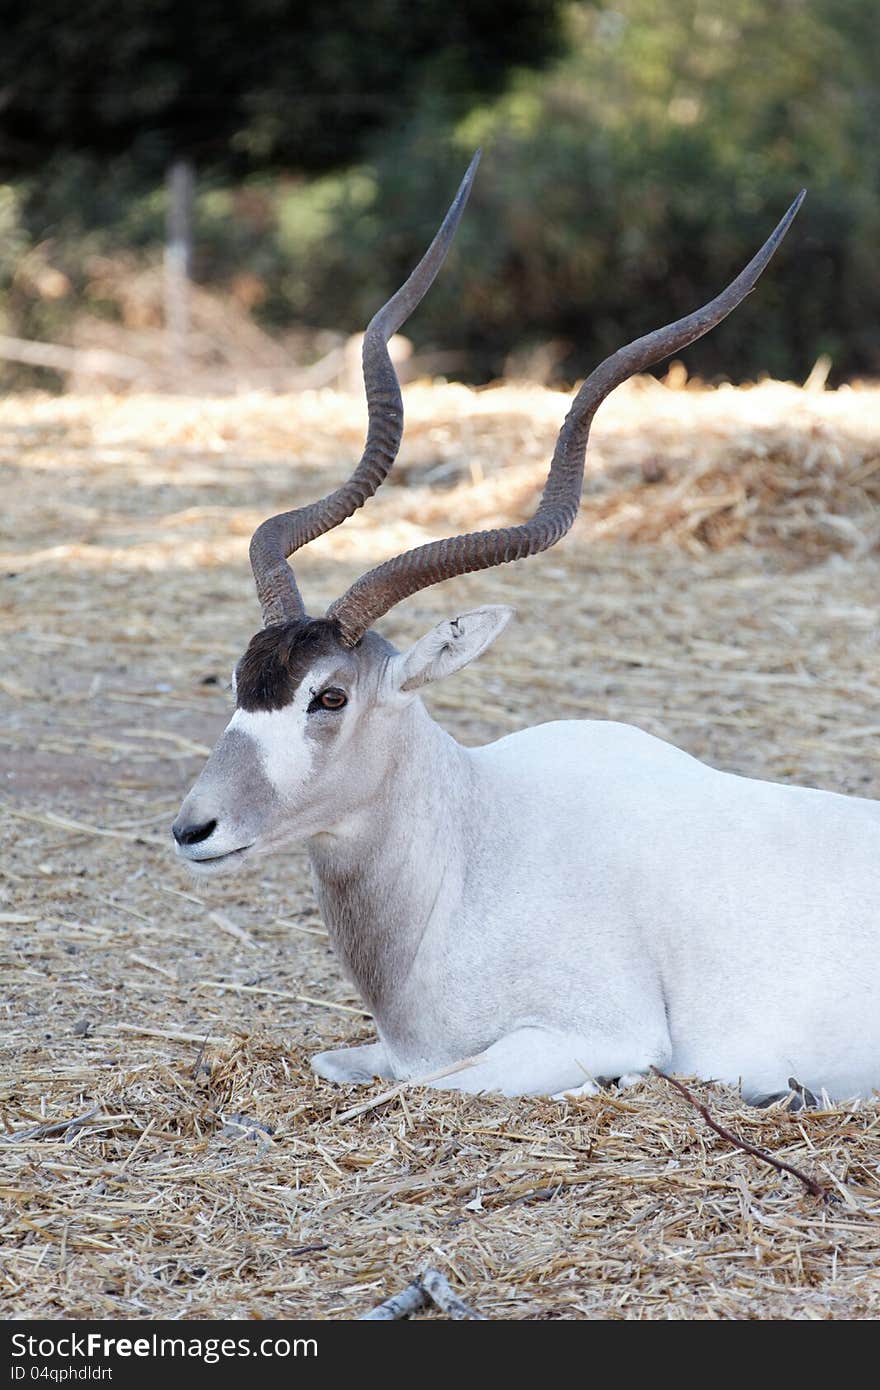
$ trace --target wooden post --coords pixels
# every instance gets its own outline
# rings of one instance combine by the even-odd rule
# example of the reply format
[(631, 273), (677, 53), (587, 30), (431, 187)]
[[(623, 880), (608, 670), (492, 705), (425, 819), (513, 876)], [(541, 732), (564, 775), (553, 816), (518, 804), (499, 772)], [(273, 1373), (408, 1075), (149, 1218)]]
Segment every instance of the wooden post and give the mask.
[(192, 215), (194, 188), (194, 169), (189, 159), (179, 158), (170, 165), (166, 177), (167, 204), (164, 273), (165, 322), (169, 357), (176, 372), (184, 369), (187, 361), (187, 342), (189, 330), (189, 300), (188, 293), (192, 240)]

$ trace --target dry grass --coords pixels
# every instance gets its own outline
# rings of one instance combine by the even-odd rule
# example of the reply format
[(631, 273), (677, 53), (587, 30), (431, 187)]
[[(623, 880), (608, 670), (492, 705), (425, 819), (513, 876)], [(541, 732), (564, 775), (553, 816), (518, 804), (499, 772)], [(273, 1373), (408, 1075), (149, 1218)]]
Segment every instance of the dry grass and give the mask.
[[(337, 1117), (364, 1096), (313, 1079), (306, 1058), (316, 1047), (369, 1036), (369, 1021), (333, 962), (310, 896), (303, 852), (197, 888), (171, 861), (166, 827), (226, 714), (228, 670), (257, 620), (245, 556), (250, 529), (275, 503), (315, 494), (342, 475), (360, 445), (360, 403), (327, 394), (210, 401), (156, 398), (13, 398), (0, 405), (0, 465), (4, 473), (4, 663), (0, 676), (5, 851), (0, 882), (6, 1006), (1, 1093), (2, 1293), (10, 1317), (355, 1316), (406, 1284), (426, 1263), (440, 1266), (471, 1305), (490, 1317), (876, 1317), (880, 1312), (880, 1109), (875, 1101), (804, 1116), (746, 1110), (729, 1089), (699, 1088), (721, 1120), (832, 1186), (841, 1200), (828, 1206), (724, 1143), (660, 1080), (572, 1105), (407, 1091), (345, 1123)], [(521, 617), (494, 651), (432, 696), (437, 716), (469, 743), (548, 717), (608, 717), (635, 721), (720, 766), (878, 796), (878, 390), (808, 394), (780, 385), (715, 393), (638, 384), (614, 398), (599, 418), (587, 501), (577, 531), (550, 556), (425, 592), (385, 620), (389, 635), (405, 641), (441, 614), (481, 601), (513, 601)], [(566, 404), (550, 391), (412, 388), (407, 446), (396, 484), (298, 567), (316, 611), (364, 565), (448, 527), (520, 514), (534, 496)]]

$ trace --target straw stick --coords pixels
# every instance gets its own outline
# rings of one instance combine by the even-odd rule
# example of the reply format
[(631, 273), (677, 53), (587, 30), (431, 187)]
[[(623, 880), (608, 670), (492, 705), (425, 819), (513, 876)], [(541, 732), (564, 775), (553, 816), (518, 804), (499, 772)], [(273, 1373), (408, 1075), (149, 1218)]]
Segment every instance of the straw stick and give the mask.
[(698, 1101), (681, 1081), (652, 1066), (652, 1072), (670, 1085), (682, 1095), (688, 1103), (698, 1111), (712, 1130), (729, 1143), (779, 1171), (791, 1173), (804, 1185), (810, 1194), (826, 1201), (838, 1200), (833, 1193), (802, 1170), (753, 1145), (748, 1141), (732, 1132), (715, 1120), (705, 1105)]
[(425, 1086), (432, 1082), (453, 1075), (475, 1064), (475, 1058), (467, 1058), (450, 1067), (445, 1067), (422, 1077), (402, 1082), (387, 1090), (358, 1106), (353, 1107), (334, 1117), (335, 1123), (342, 1123), (358, 1117), (371, 1111), (402, 1094), (407, 1089)]

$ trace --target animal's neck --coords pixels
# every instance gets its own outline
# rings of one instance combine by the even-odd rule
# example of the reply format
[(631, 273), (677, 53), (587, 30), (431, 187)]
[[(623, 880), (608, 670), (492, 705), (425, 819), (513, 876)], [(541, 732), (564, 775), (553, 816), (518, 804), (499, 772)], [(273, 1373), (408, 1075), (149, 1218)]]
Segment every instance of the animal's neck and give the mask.
[(318, 835), (308, 842), (316, 892), (334, 946), (344, 966), (373, 1011), (380, 1015), (393, 1006), (394, 996), (410, 972), (424, 935), (455, 901), (463, 879), (468, 818), (473, 806), (473, 773), (469, 753), (430, 718), (419, 700), (407, 709), (405, 727), (399, 730), (381, 796), (330, 834)]

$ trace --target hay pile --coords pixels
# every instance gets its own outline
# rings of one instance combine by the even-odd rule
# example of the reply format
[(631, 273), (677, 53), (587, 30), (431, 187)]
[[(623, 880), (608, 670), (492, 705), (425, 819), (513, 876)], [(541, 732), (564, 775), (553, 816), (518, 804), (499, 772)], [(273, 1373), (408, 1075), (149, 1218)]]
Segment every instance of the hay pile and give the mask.
[[(880, 1109), (875, 1101), (805, 1116), (746, 1110), (728, 1089), (698, 1088), (720, 1120), (832, 1186), (840, 1201), (827, 1205), (723, 1142), (660, 1080), (572, 1105), (406, 1091), (346, 1122), (339, 1115), (382, 1089), (344, 1093), (310, 1076), (309, 1052), (371, 1035), (369, 1022), (331, 957), (298, 850), (207, 886), (191, 882), (169, 856), (167, 823), (228, 713), (227, 673), (258, 619), (245, 560), (249, 531), (268, 510), (332, 486), (360, 449), (362, 418), (358, 402), (319, 392), (295, 398), (13, 398), (0, 405), (4, 669), (0, 672), (3, 845), (0, 898), (6, 1004), (0, 1089), (0, 1287), (7, 1316), (354, 1317), (436, 1264), (471, 1305), (490, 1317), (848, 1317), (880, 1315)], [(576, 532), (546, 557), (431, 589), (388, 617), (383, 630), (402, 643), (442, 615), (481, 602), (514, 602), (520, 618), (494, 650), (431, 696), (436, 715), (467, 743), (553, 716), (630, 719), (718, 766), (880, 796), (876, 520), (879, 391), (807, 394), (779, 384), (715, 393), (637, 384), (611, 400), (597, 424), (588, 495)], [(566, 402), (558, 393), (508, 387), (486, 392), (416, 386), (408, 392), (409, 433), (398, 477), (360, 516), (314, 546), (297, 569), (315, 612), (365, 565), (446, 529), (521, 515), (534, 496)]]

